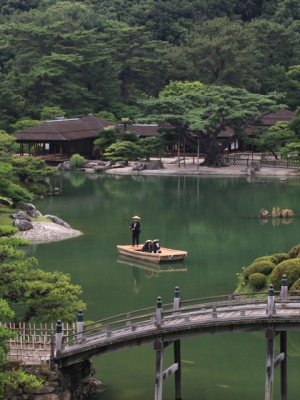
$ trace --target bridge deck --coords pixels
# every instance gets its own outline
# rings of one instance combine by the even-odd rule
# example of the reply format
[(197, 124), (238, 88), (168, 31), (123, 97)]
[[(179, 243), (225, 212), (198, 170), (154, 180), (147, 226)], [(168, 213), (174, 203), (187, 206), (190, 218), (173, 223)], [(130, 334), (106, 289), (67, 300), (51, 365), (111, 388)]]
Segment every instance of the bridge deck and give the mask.
[[(278, 325), (283, 323), (289, 329), (300, 329), (300, 306), (299, 297), (289, 297), (287, 302), (282, 303), (277, 300), (271, 317), (267, 314), (267, 298), (257, 298), (237, 300), (228, 300), (216, 302), (210, 302), (208, 297), (205, 302), (184, 306), (176, 310), (172, 306), (163, 311), (161, 323), (157, 324), (155, 309), (145, 309), (98, 321), (87, 330), (82, 333), (68, 336), (63, 339), (62, 353), (56, 357), (56, 361), (60, 367), (72, 364), (83, 359), (144, 344), (153, 343), (159, 335), (163, 340), (168, 341), (187, 336), (194, 336), (215, 333), (219, 330), (223, 332), (258, 330), (272, 322)], [(239, 328), (232, 329), (237, 324)]]

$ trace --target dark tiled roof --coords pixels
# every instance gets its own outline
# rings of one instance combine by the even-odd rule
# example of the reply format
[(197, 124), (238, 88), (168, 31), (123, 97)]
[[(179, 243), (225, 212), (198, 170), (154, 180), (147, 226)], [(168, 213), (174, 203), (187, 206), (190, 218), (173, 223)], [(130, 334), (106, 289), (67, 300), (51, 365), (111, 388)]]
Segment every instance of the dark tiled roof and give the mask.
[[(159, 127), (158, 125), (145, 125), (136, 124), (132, 125), (128, 125), (126, 128), (126, 130), (130, 132), (134, 132), (138, 135), (142, 137), (157, 136), (158, 136), (158, 132), (156, 131), (160, 128)], [(122, 125), (118, 125), (118, 128), (122, 131), (123, 126)]]
[[(66, 119), (47, 121), (38, 125), (26, 129), (20, 132), (14, 134), (18, 141), (48, 142), (55, 141), (55, 142), (62, 141), (77, 140), (91, 138), (95, 138), (98, 131), (106, 127), (114, 126), (118, 128), (122, 131), (123, 125), (115, 125), (108, 121), (102, 120), (90, 114), (86, 116), (79, 119)], [(285, 121), (290, 122), (294, 116), (294, 112), (284, 109), (279, 109), (276, 114), (274, 113), (262, 117), (263, 125), (267, 127), (275, 124), (280, 121)], [(141, 137), (157, 136), (158, 134), (157, 130), (163, 126), (151, 125), (134, 124), (126, 126), (126, 131), (135, 132)], [(217, 136), (226, 138), (232, 136), (234, 133), (231, 128), (228, 128)], [(251, 135), (252, 131), (249, 127), (246, 131), (248, 135)], [(164, 124), (164, 126), (168, 126), (170, 124)]]
[[(268, 114), (262, 117), (263, 126), (266, 128), (276, 124), (277, 122), (281, 122), (283, 121), (288, 122), (292, 122), (291, 121), (295, 115), (295, 113), (289, 110), (284, 109), (280, 109), (275, 113)], [(234, 135), (234, 130), (226, 126), (226, 130), (221, 132), (217, 137), (226, 138)], [(250, 127), (245, 130), (247, 134), (248, 135), (252, 135), (252, 128)]]
[(20, 132), (14, 134), (18, 141), (59, 141), (78, 140), (80, 139), (93, 138), (97, 136), (97, 132), (105, 127), (113, 126), (112, 122), (102, 120), (90, 114), (85, 117), (78, 119), (66, 119), (46, 121), (38, 125), (26, 129)]
[(278, 122), (284, 121), (289, 122), (292, 120), (295, 115), (295, 113), (289, 110), (285, 109), (281, 109), (276, 112), (278, 113), (272, 113), (262, 117), (263, 125), (266, 126), (270, 126), (274, 125)]

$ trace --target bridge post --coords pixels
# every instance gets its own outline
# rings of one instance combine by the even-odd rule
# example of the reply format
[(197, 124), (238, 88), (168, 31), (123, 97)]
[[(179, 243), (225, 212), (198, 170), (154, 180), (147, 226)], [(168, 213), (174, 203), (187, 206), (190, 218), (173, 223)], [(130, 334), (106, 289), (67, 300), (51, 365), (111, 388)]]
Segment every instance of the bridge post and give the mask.
[(273, 391), (274, 369), (274, 345), (275, 333), (274, 329), (270, 328), (268, 328), (265, 332), (265, 337), (267, 340), (267, 345), (266, 366), (266, 370), (265, 391), (265, 400), (273, 400)]
[(83, 312), (80, 308), (80, 310), (78, 310), (77, 321), (77, 340), (79, 340), (83, 338), (84, 323), (83, 320)]
[(287, 333), (288, 332), (284, 331), (280, 333), (280, 353), (284, 353), (284, 358), (281, 363), (280, 365), (281, 369), (280, 373), (281, 379), (281, 400), (287, 400)]
[[(181, 366), (181, 345), (180, 340), (175, 340), (174, 343), (174, 364), (178, 363), (178, 368), (175, 372), (175, 400), (181, 400), (182, 398), (182, 387)], [(180, 307), (180, 296), (179, 287), (177, 286), (175, 287), (174, 302), (174, 310), (178, 310)], [(176, 315), (179, 315), (179, 312), (175, 312), (172, 314)]]
[(156, 316), (156, 324), (157, 330), (159, 330), (161, 329), (162, 317), (162, 303), (161, 298), (159, 295), (157, 298)]
[(156, 350), (156, 370), (155, 385), (155, 389), (154, 400), (162, 400), (162, 395), (163, 375), (163, 341), (159, 337), (154, 343), (154, 350)]
[[(174, 300), (173, 307), (174, 311), (177, 311), (180, 307), (180, 296), (179, 287), (177, 286), (175, 287)], [(181, 313), (177, 312), (173, 312), (173, 315), (178, 315)]]
[(280, 293), (281, 302), (286, 302), (287, 300), (288, 293), (287, 280), (285, 273), (282, 278), (281, 292)]
[(62, 325), (61, 320), (57, 320), (56, 329), (56, 356), (57, 356), (61, 355), (62, 349), (62, 340), (63, 336), (62, 329)]
[(269, 288), (268, 299), (268, 304), (267, 315), (270, 316), (268, 317), (273, 316), (274, 308), (274, 291), (273, 284), (270, 284)]

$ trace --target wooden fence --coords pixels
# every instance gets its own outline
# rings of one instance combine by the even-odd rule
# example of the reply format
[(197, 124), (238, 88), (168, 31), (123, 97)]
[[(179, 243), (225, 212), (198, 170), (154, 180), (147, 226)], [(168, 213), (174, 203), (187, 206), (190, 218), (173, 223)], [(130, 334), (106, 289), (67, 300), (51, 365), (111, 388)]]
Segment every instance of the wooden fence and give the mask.
[(246, 166), (251, 165), (252, 162), (259, 163), (260, 167), (284, 168), (293, 169), (300, 168), (300, 162), (290, 161), (288, 159), (284, 160), (280, 159), (275, 159), (274, 157), (268, 156), (264, 157), (260, 154), (253, 154), (253, 158), (251, 154), (232, 154), (228, 155), (224, 155), (219, 158), (223, 161), (225, 165), (242, 165)]
[[(16, 333), (16, 337), (7, 341), (7, 345), (11, 348), (6, 357), (7, 360), (16, 361), (21, 361), (26, 364), (33, 364), (50, 363), (51, 344), (51, 340), (54, 341), (56, 329), (56, 323), (27, 323), (29, 324), (21, 323), (17, 324), (13, 323), (3, 323), (2, 325), (6, 328)], [(63, 334), (67, 336), (76, 333), (76, 324), (75, 322), (71, 324), (62, 323)]]

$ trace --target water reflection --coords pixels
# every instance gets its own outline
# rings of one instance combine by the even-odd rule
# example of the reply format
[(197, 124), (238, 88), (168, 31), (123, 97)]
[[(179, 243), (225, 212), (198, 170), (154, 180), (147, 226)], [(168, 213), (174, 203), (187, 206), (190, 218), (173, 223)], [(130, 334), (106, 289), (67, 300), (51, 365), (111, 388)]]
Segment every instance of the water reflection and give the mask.
[(132, 271), (130, 279), (132, 283), (134, 292), (137, 293), (140, 291), (140, 281), (141, 283), (140, 274), (140, 270), (144, 270), (146, 275), (144, 275), (147, 279), (154, 278), (159, 278), (161, 273), (170, 272), (187, 272), (187, 268), (184, 262), (180, 261), (171, 263), (164, 263), (158, 264), (140, 260), (136, 260), (129, 257), (124, 256), (120, 256), (117, 260), (118, 263), (125, 264), (132, 267)]
[(288, 225), (292, 223), (294, 219), (292, 218), (260, 218), (260, 224), (263, 225), (267, 224), (269, 221), (270, 220), (273, 227), (276, 227), (282, 225)]

